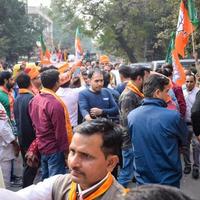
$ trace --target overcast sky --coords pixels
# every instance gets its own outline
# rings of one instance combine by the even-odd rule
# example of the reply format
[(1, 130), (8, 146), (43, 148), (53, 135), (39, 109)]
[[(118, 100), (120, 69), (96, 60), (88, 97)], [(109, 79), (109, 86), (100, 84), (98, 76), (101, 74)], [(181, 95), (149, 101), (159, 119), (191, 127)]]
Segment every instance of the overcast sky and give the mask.
[(31, 6), (40, 6), (41, 3), (44, 7), (45, 6), (49, 7), (50, 5), (51, 0), (28, 0), (28, 5)]

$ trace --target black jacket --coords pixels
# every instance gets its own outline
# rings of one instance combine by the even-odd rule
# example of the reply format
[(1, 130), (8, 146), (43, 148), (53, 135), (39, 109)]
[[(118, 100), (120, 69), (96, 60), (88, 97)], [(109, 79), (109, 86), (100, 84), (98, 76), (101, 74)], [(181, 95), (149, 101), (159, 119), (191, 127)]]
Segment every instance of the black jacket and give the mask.
[(33, 97), (33, 95), (29, 93), (24, 93), (26, 94), (19, 94), (16, 99), (14, 103), (14, 114), (17, 128), (20, 146), (25, 149), (28, 149), (30, 145), (35, 138), (35, 132), (33, 128), (31, 119), (29, 115), (28, 108), (29, 103), (30, 101)]
[(196, 94), (196, 98), (191, 110), (191, 116), (193, 128), (195, 135), (198, 136), (200, 135), (200, 91)]

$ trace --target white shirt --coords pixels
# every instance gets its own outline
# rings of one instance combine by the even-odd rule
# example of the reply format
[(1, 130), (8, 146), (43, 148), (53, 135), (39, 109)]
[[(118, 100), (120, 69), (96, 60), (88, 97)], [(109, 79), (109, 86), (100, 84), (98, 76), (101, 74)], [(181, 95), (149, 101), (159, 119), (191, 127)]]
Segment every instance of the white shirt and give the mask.
[(44, 180), (43, 182), (39, 182), (38, 184), (34, 185), (34, 184), (30, 186), (20, 190), (16, 192), (13, 192), (9, 190), (5, 189), (0, 189), (0, 200), (52, 200), (52, 191), (54, 182), (55, 182), (59, 175), (56, 175)]
[(73, 127), (77, 126), (78, 122), (78, 106), (79, 92), (85, 89), (85, 87), (75, 88), (62, 88), (60, 87), (56, 93), (63, 101), (65, 104), (68, 110), (69, 115), (71, 124)]
[(191, 109), (195, 101), (196, 95), (199, 90), (199, 88), (195, 87), (194, 86), (193, 90), (189, 91), (187, 89), (183, 91), (185, 99), (186, 105), (186, 113), (185, 118), (186, 122), (191, 122)]
[[(52, 200), (52, 193), (53, 185), (56, 180), (60, 175), (56, 175), (54, 176), (53, 176), (44, 180), (43, 182), (39, 182), (38, 184), (27, 187), (16, 192), (12, 192), (8, 190), (1, 190), (0, 188), (0, 200), (41, 200)], [(82, 192), (82, 195), (94, 189), (94, 188), (99, 186), (104, 181), (105, 181), (108, 176), (108, 174), (105, 178), (95, 185), (87, 189), (88, 190), (81, 191), (80, 186), (78, 186), (78, 189), (81, 194)], [(11, 194), (11, 198), (8, 198), (9, 194), (10, 196)], [(6, 198), (3, 197), (8, 197)], [(67, 200), (67, 198), (65, 199)]]
[[(12, 130), (11, 125), (10, 125), (8, 116), (6, 116), (4, 120), (0, 119), (0, 165), (2, 161), (6, 161), (11, 160), (15, 158), (13, 146), (14, 145), (10, 144), (14, 139), (15, 141), (15, 137)], [(2, 104), (0, 102), (0, 110), (4, 111), (6, 114), (6, 112)]]
[(89, 188), (85, 190), (82, 190), (79, 184), (78, 183), (78, 188), (79, 196), (82, 195), (83, 197), (85, 193), (86, 194), (93, 190), (99, 186), (108, 178), (108, 174), (107, 173), (106, 177), (96, 184)]

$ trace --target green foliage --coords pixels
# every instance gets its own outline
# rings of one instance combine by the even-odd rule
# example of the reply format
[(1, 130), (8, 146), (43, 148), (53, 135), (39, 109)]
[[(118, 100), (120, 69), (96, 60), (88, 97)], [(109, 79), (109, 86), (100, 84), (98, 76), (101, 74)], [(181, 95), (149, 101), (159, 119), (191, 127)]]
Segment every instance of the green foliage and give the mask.
[(1, 0), (0, 3), (0, 58), (6, 58), (7, 62), (12, 63), (16, 63), (19, 57), (19, 56), (23, 56), (25, 55), (29, 57), (35, 46), (35, 43), (37, 39), (39, 34), (43, 30), (43, 26), (41, 24), (40, 19), (36, 18), (29, 17), (26, 12), (26, 8), (24, 3), (16, 0)]

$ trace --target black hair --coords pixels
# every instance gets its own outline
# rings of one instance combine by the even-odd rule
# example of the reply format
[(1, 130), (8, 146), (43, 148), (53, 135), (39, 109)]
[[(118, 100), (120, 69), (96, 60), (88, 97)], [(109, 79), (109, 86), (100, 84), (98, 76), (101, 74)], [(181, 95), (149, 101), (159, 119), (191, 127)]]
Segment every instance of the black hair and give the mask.
[(160, 71), (156, 71), (168, 77), (171, 77), (173, 74), (173, 69), (169, 67), (164, 66), (160, 68)]
[(143, 88), (143, 92), (145, 97), (147, 97), (152, 98), (154, 94), (154, 93), (158, 88), (161, 91), (163, 91), (166, 85), (168, 85), (170, 81), (167, 77), (160, 74), (153, 74), (151, 75), (145, 80)]
[(88, 76), (88, 74), (87, 70), (84, 70), (80, 73), (84, 76)]
[(5, 83), (5, 79), (8, 80), (12, 77), (12, 73), (9, 71), (4, 71), (0, 72), (0, 84), (2, 87)]
[[(150, 184), (148, 185), (144, 185), (133, 189), (129, 191), (129, 192), (125, 194), (119, 195), (119, 198), (121, 200), (194, 200), (188, 196), (181, 191), (181, 190), (174, 187), (166, 186), (162, 185)], [(118, 199), (118, 196), (117, 198), (116, 200)]]
[(19, 88), (28, 88), (31, 84), (31, 79), (30, 78), (26, 73), (22, 72), (19, 74), (18, 75), (16, 79), (16, 82)]
[(110, 73), (104, 71), (103, 74), (104, 83), (103, 87), (106, 88), (107, 88), (110, 82), (110, 77), (111, 79)]
[(53, 69), (58, 70), (58, 68), (57, 68), (53, 65), (48, 66), (50, 67), (42, 67), (39, 72), (41, 73), (45, 71)]
[(130, 76), (131, 71), (131, 67), (127, 65), (120, 65), (119, 70), (119, 74), (120, 74), (125, 78), (129, 78)]
[(91, 79), (94, 74), (97, 73), (103, 75), (103, 71), (98, 68), (93, 68), (95, 69), (89, 70), (88, 74), (88, 78)]
[(145, 74), (145, 70), (146, 71), (150, 73), (150, 69), (142, 66), (137, 66), (133, 68), (131, 68), (130, 75), (130, 79), (134, 81), (135, 80), (136, 80), (138, 76), (141, 76), (143, 78)]
[(103, 118), (96, 118), (98, 119), (94, 119), (91, 121), (86, 121), (79, 125), (75, 128), (75, 133), (78, 133), (82, 135), (86, 135), (89, 136), (97, 134), (101, 135), (103, 140), (103, 143), (101, 148), (104, 153), (105, 157), (106, 157), (109, 155), (115, 155), (119, 156), (120, 159), (121, 155), (121, 142), (122, 144), (121, 132), (122, 130), (120, 126), (116, 126), (114, 123), (107, 119)]
[(70, 79), (69, 81), (59, 86), (62, 88), (68, 88), (70, 85)]
[(44, 87), (50, 89), (52, 89), (55, 85), (58, 80), (59, 82), (59, 72), (57, 70), (53, 69), (48, 69), (50, 70), (47, 70), (41, 73), (41, 82), (43, 86)]
[(191, 73), (187, 73), (186, 76), (192, 76), (194, 78), (194, 82), (196, 82), (196, 78), (195, 73), (194, 75), (191, 71)]
[(81, 87), (81, 81), (80, 77), (73, 77), (71, 80), (70, 88), (77, 88)]
[(162, 65), (162, 68), (169, 68), (172, 72), (173, 74), (173, 65), (168, 63), (166, 63)]

